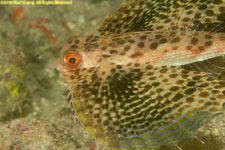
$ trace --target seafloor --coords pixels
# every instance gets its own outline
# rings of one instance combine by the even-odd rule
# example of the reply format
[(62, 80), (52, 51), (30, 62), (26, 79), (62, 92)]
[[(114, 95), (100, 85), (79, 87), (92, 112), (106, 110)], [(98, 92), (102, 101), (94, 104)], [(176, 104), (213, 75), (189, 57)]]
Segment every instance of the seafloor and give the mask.
[[(97, 149), (93, 138), (88, 135), (84, 135), (79, 121), (74, 122), (74, 115), (66, 99), (66, 92), (68, 90), (60, 85), (60, 74), (54, 67), (56, 61), (58, 57), (61, 47), (65, 41), (75, 34), (84, 35), (92, 34), (97, 34), (97, 29), (103, 20), (105, 16), (114, 11), (124, 0), (73, 0), (73, 5), (37, 5), (33, 6), (23, 5), (0, 5), (0, 150), (93, 150)], [(200, 128), (196, 134), (196, 138), (180, 140), (179, 147), (185, 150), (225, 150), (225, 114), (218, 116), (208, 124)], [(162, 147), (161, 150), (176, 150), (176, 147)], [(106, 149), (103, 146), (98, 149)]]

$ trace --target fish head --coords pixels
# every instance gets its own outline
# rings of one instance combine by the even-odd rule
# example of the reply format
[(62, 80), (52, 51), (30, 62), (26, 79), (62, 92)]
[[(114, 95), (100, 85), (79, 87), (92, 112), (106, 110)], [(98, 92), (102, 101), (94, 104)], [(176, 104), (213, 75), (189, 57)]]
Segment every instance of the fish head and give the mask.
[(73, 71), (85, 68), (89, 68), (98, 66), (99, 63), (100, 62), (95, 59), (99, 56), (94, 56), (92, 52), (95, 51), (92, 49), (91, 53), (88, 45), (89, 43), (85, 39), (81, 37), (75, 36), (66, 43), (63, 47), (60, 53), (60, 55), (57, 61), (57, 64), (56, 69), (66, 75), (72, 76), (73, 75), (74, 75)]

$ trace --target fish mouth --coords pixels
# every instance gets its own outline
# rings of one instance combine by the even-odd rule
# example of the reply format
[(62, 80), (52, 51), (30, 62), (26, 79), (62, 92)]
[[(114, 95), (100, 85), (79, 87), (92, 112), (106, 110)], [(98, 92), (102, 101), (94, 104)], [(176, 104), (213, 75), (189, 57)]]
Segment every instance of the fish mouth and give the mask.
[(73, 69), (65, 64), (63, 64), (59, 61), (56, 62), (56, 68), (55, 66), (56, 70), (57, 70), (63, 74), (63, 75), (72, 76), (74, 75)]

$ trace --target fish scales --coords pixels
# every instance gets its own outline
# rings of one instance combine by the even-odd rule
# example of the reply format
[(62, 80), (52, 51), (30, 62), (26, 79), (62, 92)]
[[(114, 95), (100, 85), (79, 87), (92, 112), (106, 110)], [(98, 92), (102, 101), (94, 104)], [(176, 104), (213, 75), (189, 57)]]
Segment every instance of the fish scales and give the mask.
[(73, 37), (62, 49), (58, 62), (57, 69), (64, 74), (64, 81), (71, 90), (72, 100), (76, 114), (76, 118), (80, 121), (86, 131), (96, 138), (97, 143), (103, 144), (114, 150), (124, 149), (144, 149), (157, 150), (164, 145), (172, 145), (176, 146), (180, 139), (194, 135), (196, 130), (202, 125), (206, 123), (217, 114), (222, 113), (225, 102), (225, 81), (223, 77), (225, 68), (224, 64), (225, 44), (225, 21), (223, 17), (225, 10), (225, 0), (220, 0), (131, 0), (106, 19), (99, 30), (100, 36), (90, 36), (81, 38), (77, 36)]

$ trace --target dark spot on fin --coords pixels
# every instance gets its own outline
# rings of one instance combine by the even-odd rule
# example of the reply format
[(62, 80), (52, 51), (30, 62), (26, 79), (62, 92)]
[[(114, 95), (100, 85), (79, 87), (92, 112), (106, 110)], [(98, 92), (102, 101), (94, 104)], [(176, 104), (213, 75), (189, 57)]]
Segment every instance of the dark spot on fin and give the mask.
[[(218, 75), (218, 79), (220, 80), (224, 80), (225, 82), (225, 71), (223, 72)], [(225, 96), (225, 92), (224, 90), (224, 94)]]
[(220, 21), (221, 21), (225, 22), (225, 12), (223, 13), (221, 13), (221, 14), (217, 16), (217, 20)]
[(225, 109), (225, 101), (222, 105), (223, 109)]

